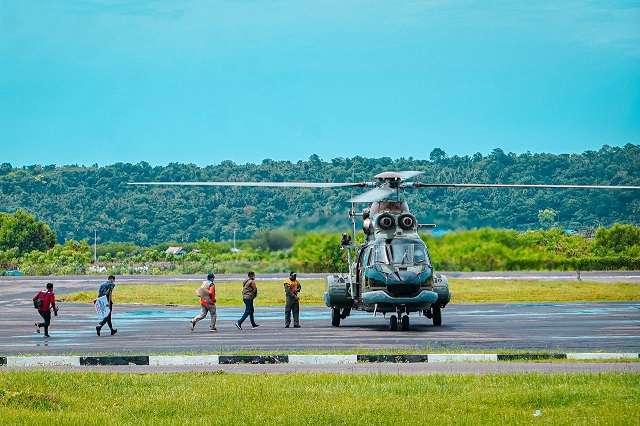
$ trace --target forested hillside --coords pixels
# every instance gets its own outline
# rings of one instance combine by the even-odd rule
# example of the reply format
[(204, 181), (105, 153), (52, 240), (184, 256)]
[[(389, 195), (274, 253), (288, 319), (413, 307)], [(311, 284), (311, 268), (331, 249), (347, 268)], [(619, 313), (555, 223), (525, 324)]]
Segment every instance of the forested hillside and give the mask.
[[(82, 166), (35, 165), (16, 169), (6, 162), (0, 166), (0, 211), (11, 213), (22, 208), (50, 226), (59, 241), (93, 239), (95, 228), (100, 243), (125, 242), (146, 246), (172, 241), (190, 243), (204, 237), (212, 241), (231, 240), (235, 228), (238, 239), (250, 238), (256, 231), (281, 227), (294, 229), (340, 231), (349, 229), (347, 198), (360, 192), (352, 189), (337, 189), (198, 187), (155, 187), (126, 185), (130, 182), (166, 181), (306, 181), (335, 182), (366, 181), (381, 171), (418, 170), (426, 172), (415, 181), (449, 183), (492, 183), (640, 185), (640, 146), (629, 144), (623, 147), (604, 147), (597, 151), (568, 155), (536, 154), (530, 153), (517, 155), (495, 148), (490, 155), (447, 156), (445, 150), (437, 148), (429, 152), (412, 154), (430, 159), (403, 158), (399, 159), (354, 157), (323, 161), (316, 156), (296, 163), (266, 159), (260, 164), (237, 164), (227, 161), (205, 167), (176, 163), (154, 167), (146, 163)], [(429, 189), (408, 193), (409, 207), (422, 223), (436, 223), (440, 229), (466, 229), (486, 227), (522, 230), (542, 228), (540, 211), (552, 210), (552, 221), (563, 228), (591, 229), (616, 223), (640, 225), (640, 191), (622, 190)]]

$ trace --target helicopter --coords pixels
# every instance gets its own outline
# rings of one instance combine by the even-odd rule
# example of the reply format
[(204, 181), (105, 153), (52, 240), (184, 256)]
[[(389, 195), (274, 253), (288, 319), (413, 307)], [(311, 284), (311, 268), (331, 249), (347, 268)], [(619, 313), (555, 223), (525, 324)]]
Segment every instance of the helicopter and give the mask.
[[(513, 184), (497, 184), (465, 183), (457, 184), (412, 182), (408, 180), (425, 173), (421, 171), (386, 171), (374, 176), (374, 181), (346, 183), (320, 182), (133, 182), (128, 184), (139, 185), (227, 186), (268, 187), (296, 187), (319, 188), (354, 187), (370, 189), (347, 200), (352, 205), (348, 212), (352, 227), (352, 236), (347, 233), (342, 234), (341, 247), (347, 251), (347, 272), (326, 276), (327, 291), (323, 295), (324, 302), (331, 310), (331, 325), (336, 327), (355, 310), (370, 312), (375, 316), (379, 313), (385, 317), (389, 314), (389, 329), (395, 331), (399, 328), (404, 331), (409, 330), (411, 312), (424, 316), (436, 326), (442, 325), (442, 311), (452, 299), (447, 276), (435, 272), (428, 248), (419, 235), (420, 228), (435, 228), (436, 224), (419, 224), (415, 215), (411, 213), (403, 195), (405, 190), (424, 188), (558, 188), (603, 189), (640, 189), (640, 186)], [(362, 230), (365, 236), (363, 244), (356, 244), (356, 217), (362, 217)], [(357, 206), (362, 203), (367, 206), (360, 211)]]

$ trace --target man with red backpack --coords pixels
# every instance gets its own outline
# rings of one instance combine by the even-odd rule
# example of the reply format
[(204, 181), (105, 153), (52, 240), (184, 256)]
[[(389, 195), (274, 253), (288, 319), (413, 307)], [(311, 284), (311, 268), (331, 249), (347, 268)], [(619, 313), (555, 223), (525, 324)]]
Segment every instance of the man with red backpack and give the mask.
[(44, 338), (50, 338), (48, 330), (51, 320), (51, 309), (53, 308), (55, 317), (59, 311), (55, 304), (55, 296), (53, 292), (53, 283), (46, 283), (46, 290), (38, 292), (33, 299), (34, 305), (45, 322), (39, 323), (34, 323), (37, 333), (41, 333), (41, 327), (44, 327)]

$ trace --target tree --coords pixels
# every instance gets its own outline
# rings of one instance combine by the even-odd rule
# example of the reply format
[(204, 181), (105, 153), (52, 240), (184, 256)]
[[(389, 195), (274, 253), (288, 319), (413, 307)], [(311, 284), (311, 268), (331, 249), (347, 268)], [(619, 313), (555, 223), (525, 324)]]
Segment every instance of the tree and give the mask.
[(539, 210), (538, 215), (538, 220), (540, 224), (543, 229), (548, 229), (552, 228), (555, 224), (557, 215), (555, 211), (551, 209), (546, 209), (542, 210)]
[(36, 251), (45, 251), (54, 247), (56, 240), (56, 235), (47, 225), (40, 221), (36, 221), (32, 215), (23, 210), (18, 210), (12, 215), (0, 212), (0, 250), (4, 251), (13, 249), (17, 249), (18, 256), (35, 250)]
[(447, 153), (446, 155), (445, 151), (439, 148), (434, 148), (431, 153), (429, 157), (432, 162), (437, 163), (442, 163), (447, 157)]
[(628, 225), (615, 224), (612, 228), (608, 229), (604, 228), (599, 228), (596, 232), (592, 250), (596, 255), (601, 256), (626, 255), (635, 257), (640, 256), (640, 228)]
[(336, 272), (344, 270), (346, 266), (343, 257), (343, 251), (340, 244), (341, 238), (341, 234), (334, 234), (309, 232), (297, 240), (291, 251), (292, 263), (296, 269), (308, 272)]

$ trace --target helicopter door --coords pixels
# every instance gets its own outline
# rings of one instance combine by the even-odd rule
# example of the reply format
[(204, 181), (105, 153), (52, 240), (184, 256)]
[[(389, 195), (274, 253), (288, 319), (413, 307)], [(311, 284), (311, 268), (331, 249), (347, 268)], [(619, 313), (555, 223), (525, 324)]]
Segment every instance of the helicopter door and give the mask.
[(361, 272), (363, 269), (365, 262), (365, 254), (366, 250), (358, 250), (356, 255), (355, 266), (353, 270), (354, 280), (357, 283), (361, 282)]
[(367, 286), (367, 279), (365, 275), (365, 271), (367, 267), (373, 266), (374, 260), (373, 251), (371, 247), (368, 247), (363, 250), (362, 261), (359, 265), (358, 274), (359, 282), (366, 286)]

